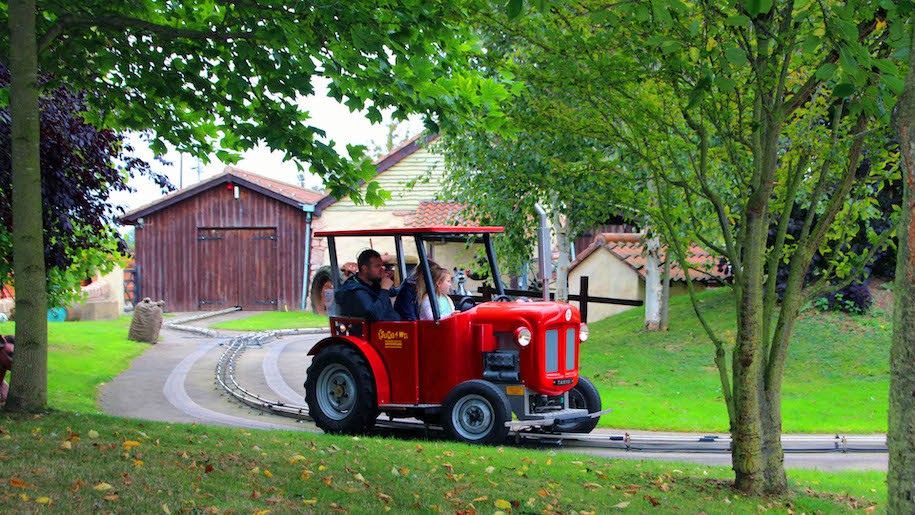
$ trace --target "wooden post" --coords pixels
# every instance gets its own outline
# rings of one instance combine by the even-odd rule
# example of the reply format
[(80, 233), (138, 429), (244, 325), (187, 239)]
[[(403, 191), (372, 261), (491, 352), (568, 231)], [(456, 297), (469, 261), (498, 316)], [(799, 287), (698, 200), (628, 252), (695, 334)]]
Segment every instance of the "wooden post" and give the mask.
[(582, 322), (587, 323), (588, 315), (588, 276), (580, 276), (579, 296), (580, 312)]

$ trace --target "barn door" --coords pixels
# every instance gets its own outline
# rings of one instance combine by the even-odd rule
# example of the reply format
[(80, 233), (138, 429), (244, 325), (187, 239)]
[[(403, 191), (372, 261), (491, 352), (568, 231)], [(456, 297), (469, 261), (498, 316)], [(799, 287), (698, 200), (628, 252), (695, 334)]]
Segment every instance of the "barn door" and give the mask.
[(277, 239), (276, 228), (267, 229), (251, 229), (239, 230), (240, 265), (241, 300), (240, 304), (244, 310), (278, 310), (277, 281), (280, 274), (277, 269)]
[(197, 283), (198, 291), (198, 309), (203, 311), (218, 310), (239, 305), (239, 294), (238, 271), (240, 261), (237, 245), (237, 231), (220, 229), (199, 229), (197, 237), (198, 257)]

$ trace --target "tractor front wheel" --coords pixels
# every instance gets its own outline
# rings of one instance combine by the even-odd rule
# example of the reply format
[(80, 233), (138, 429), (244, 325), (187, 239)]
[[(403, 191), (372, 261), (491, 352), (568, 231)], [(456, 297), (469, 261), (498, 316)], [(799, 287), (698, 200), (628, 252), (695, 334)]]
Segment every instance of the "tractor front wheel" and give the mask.
[(361, 354), (353, 348), (343, 345), (334, 345), (323, 350), (315, 356), (307, 372), (307, 378), (305, 383), (306, 399), (310, 414), (319, 428), (328, 433), (344, 433), (348, 434), (361, 433), (372, 427), (378, 414), (374, 380), (369, 365)]
[(458, 385), (449, 394), (444, 403), (442, 413), (442, 425), (451, 437), (462, 442), (492, 445), (501, 444), (507, 436), (509, 431), (505, 424), (511, 420), (512, 412), (508, 397), (502, 389), (489, 382), (481, 380), (469, 380)]
[[(569, 391), (569, 404), (568, 408), (577, 409), (586, 409), (588, 413), (594, 413), (601, 410), (601, 399), (598, 391), (592, 382), (584, 376), (580, 376), (577, 384), (573, 389)], [(598, 425), (599, 417), (595, 417), (584, 421), (564, 424), (558, 422), (553, 428), (559, 432), (572, 433), (589, 433)]]

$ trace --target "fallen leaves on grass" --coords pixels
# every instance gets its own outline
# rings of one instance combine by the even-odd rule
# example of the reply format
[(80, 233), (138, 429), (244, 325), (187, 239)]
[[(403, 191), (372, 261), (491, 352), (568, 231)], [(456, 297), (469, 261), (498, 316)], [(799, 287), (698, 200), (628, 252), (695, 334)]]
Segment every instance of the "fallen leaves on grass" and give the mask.
[(512, 504), (508, 501), (503, 499), (497, 499), (494, 503), (494, 504), (497, 509), (504, 510), (509, 510), (512, 508)]
[(125, 451), (129, 451), (134, 448), (139, 446), (142, 444), (138, 441), (134, 440), (125, 440), (122, 445)]
[(93, 489), (100, 492), (110, 490), (112, 487), (112, 485), (106, 482), (100, 482), (93, 487)]
[(622, 509), (626, 508), (630, 505), (630, 501), (622, 501), (612, 506), (615, 508)]
[(95, 439), (99, 438), (100, 435), (99, 434), (96, 430), (89, 430), (88, 433), (88, 437), (91, 439)]
[(24, 489), (28, 488), (32, 488), (34, 485), (23, 480), (17, 477), (13, 477), (9, 479), (9, 483), (11, 487)]
[(645, 495), (643, 498), (647, 501), (653, 506), (656, 507), (660, 505), (660, 501), (656, 498), (650, 495)]
[(72, 449), (72, 445), (71, 441), (67, 440), (65, 440), (60, 444), (59, 448), (63, 450), (70, 450)]

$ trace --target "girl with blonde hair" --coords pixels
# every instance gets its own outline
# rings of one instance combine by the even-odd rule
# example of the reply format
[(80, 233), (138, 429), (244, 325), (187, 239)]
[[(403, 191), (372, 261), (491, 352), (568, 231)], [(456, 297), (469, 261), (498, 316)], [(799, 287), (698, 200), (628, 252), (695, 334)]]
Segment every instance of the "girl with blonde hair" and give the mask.
[(452, 272), (438, 265), (430, 265), (430, 270), (434, 287), (431, 295), (426, 286), (424, 277), (421, 273), (417, 275), (416, 287), (420, 320), (433, 320), (433, 314), (431, 306), (432, 301), (437, 303), (439, 315), (441, 319), (448, 317), (455, 311), (453, 302), (448, 295), (450, 291), (452, 282)]

